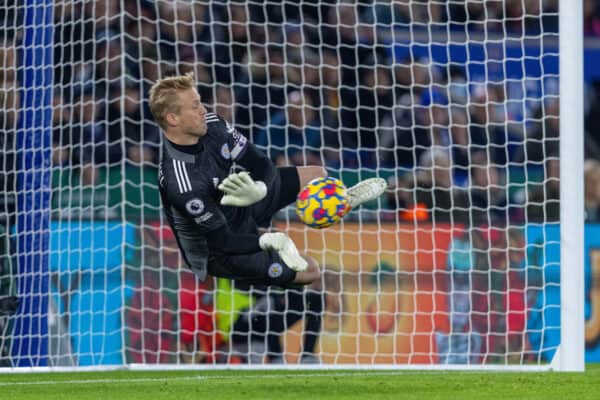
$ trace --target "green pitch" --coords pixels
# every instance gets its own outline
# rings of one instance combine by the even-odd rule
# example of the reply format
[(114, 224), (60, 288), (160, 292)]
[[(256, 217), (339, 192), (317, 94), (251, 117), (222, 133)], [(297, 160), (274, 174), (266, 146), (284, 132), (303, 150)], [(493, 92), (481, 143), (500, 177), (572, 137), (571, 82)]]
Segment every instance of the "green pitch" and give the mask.
[(129, 372), (14, 374), (0, 375), (0, 399), (84, 400), (89, 399), (131, 400), (172, 399), (178, 400), (197, 399), (278, 399), (316, 400), (321, 399), (467, 399), (546, 399), (600, 399), (600, 364), (589, 364), (585, 373), (472, 372), (358, 371), (253, 371)]

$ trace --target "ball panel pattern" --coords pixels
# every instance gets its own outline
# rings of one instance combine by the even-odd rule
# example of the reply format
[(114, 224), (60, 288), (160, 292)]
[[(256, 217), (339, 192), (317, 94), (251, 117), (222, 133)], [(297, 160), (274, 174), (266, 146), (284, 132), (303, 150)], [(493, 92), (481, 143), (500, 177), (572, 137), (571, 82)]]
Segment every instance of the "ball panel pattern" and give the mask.
[(349, 208), (346, 188), (340, 180), (330, 177), (313, 179), (300, 192), (297, 198), (296, 205), (296, 213), (302, 222), (313, 228), (320, 229), (328, 227), (336, 223), (345, 215)]

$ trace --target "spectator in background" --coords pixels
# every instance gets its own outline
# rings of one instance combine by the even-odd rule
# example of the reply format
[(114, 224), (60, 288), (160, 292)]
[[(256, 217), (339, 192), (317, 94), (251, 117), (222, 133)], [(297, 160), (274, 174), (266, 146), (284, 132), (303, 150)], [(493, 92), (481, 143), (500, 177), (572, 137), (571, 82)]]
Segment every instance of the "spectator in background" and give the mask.
[[(194, 31), (195, 26), (194, 21), (201, 22), (204, 18), (204, 6), (194, 7), (189, 2), (177, 1), (162, 1), (157, 3), (158, 15), (158, 19), (160, 22), (160, 36), (159, 44), (160, 58), (180, 62), (182, 59), (195, 56), (196, 48), (195, 50), (197, 36), (201, 31)], [(198, 15), (195, 15), (195, 11), (198, 11)]]
[(282, 45), (272, 44), (267, 47), (254, 47), (246, 62), (251, 63), (247, 76), (239, 81), (235, 81), (236, 94), (235, 98), (237, 106), (235, 111), (237, 126), (241, 132), (251, 138), (256, 135), (257, 130), (265, 127), (272, 116), (285, 108), (287, 87), (286, 68)]
[(233, 125), (235, 124), (233, 111), (235, 107), (232, 90), (231, 87), (219, 85), (216, 86), (215, 92), (214, 109), (214, 113), (218, 115), (228, 122)]
[(220, 278), (218, 283), (215, 309), (217, 313), (217, 323), (220, 333), (232, 344), (233, 355), (243, 355), (248, 363), (261, 362), (265, 355), (269, 363), (285, 365), (286, 361), (282, 347), (281, 336), (298, 321), (304, 319), (304, 324), (300, 363), (311, 364), (320, 362), (316, 354), (316, 344), (321, 333), (323, 308), (325, 300), (321, 292), (320, 281), (313, 284), (303, 291), (298, 289), (276, 290), (268, 290), (264, 287), (255, 286), (251, 289), (242, 283)]
[(409, 29), (411, 21), (412, 21), (410, 5), (408, 1), (391, 1), (389, 2), (377, 2), (371, 7), (367, 7), (363, 12), (361, 19), (367, 23), (373, 24), (378, 31), (382, 34), (390, 34), (397, 29)]
[(68, 137), (63, 137), (61, 141), (62, 146), (65, 146), (69, 152), (69, 158), (71, 165), (76, 165), (88, 160), (99, 163), (108, 161), (107, 146), (107, 131), (106, 120), (101, 120), (99, 117), (102, 107), (95, 95), (94, 89), (90, 89), (81, 93), (76, 100), (73, 110), (73, 122), (69, 130), (65, 131)]
[(254, 143), (265, 150), (270, 158), (279, 166), (290, 165), (321, 165), (322, 163), (319, 153), (321, 146), (321, 134), (316, 111), (310, 98), (306, 95), (298, 91), (294, 91), (288, 94), (287, 110), (274, 115), (267, 129), (260, 131)]
[(157, 49), (159, 25), (154, 4), (146, 0), (142, 0), (137, 2), (125, 2), (125, 9), (126, 14), (125, 31), (126, 35), (123, 39), (126, 47), (126, 61), (130, 69), (134, 74), (135, 79), (143, 79), (143, 63), (148, 58), (150, 53), (153, 53), (152, 60), (156, 60), (158, 52)]
[(550, 158), (545, 161), (544, 178), (543, 184), (539, 184), (528, 193), (527, 206), (527, 217), (529, 222), (541, 223), (558, 221), (560, 217), (560, 162), (558, 158)]
[(213, 102), (213, 97), (214, 83), (212, 80), (211, 74), (208, 67), (205, 66), (203, 62), (198, 60), (197, 56), (192, 54), (182, 58), (176, 65), (175, 69), (177, 74), (185, 74), (189, 72), (193, 73), (197, 80), (197, 86), (199, 94), (208, 102)]
[(180, 344), (183, 350), (180, 354), (181, 360), (185, 364), (208, 363), (214, 363), (220, 359), (217, 351), (223, 344), (222, 336), (216, 331), (215, 321), (217, 316), (214, 309), (213, 280), (201, 282), (196, 279), (191, 272), (182, 270), (180, 279), (181, 285), (179, 289), (179, 323), (181, 331)]
[(374, 51), (384, 58), (386, 57), (386, 49), (382, 46), (375, 46), (372, 27), (359, 19), (358, 7), (350, 1), (343, 1), (330, 8), (327, 15), (327, 23), (321, 25), (321, 36), (324, 47), (334, 49), (340, 62), (341, 74), (341, 122), (340, 145), (344, 148), (345, 152), (342, 157), (343, 167), (357, 167), (362, 160), (359, 147), (363, 145), (362, 141), (361, 122), (358, 115), (361, 111), (361, 100), (358, 86), (361, 82), (361, 66), (366, 65), (369, 59), (374, 56)]
[(245, 67), (253, 57), (250, 53), (256, 51), (258, 47), (263, 47), (265, 43), (265, 39), (264, 34), (260, 31), (261, 27), (256, 23), (251, 14), (252, 7), (247, 7), (243, 2), (228, 2), (220, 17), (226, 23), (222, 26), (219, 24), (215, 29), (216, 36), (212, 39), (216, 42), (212, 45), (211, 52), (213, 55), (213, 63), (216, 63), (215, 68), (216, 74), (215, 81), (226, 84), (230, 84), (246, 82), (248, 76), (248, 72)]
[[(489, 1), (485, 2), (471, 1), (466, 2), (452, 3), (448, 5), (448, 19), (453, 30), (468, 31), (501, 31), (502, 27), (497, 23), (501, 20), (503, 5), (501, 1)], [(497, 24), (492, 24), (493, 20)]]
[(393, 78), (396, 101), (398, 103), (410, 103), (421, 97), (424, 90), (433, 85), (442, 83), (442, 76), (438, 67), (430, 61), (428, 57), (415, 58), (411, 54), (392, 66), (393, 70)]
[(139, 85), (133, 81), (128, 81), (123, 86), (118, 83), (111, 86), (107, 113), (108, 117), (108, 133), (107, 141), (108, 163), (113, 164), (120, 162), (126, 156), (131, 160), (138, 163), (145, 161), (151, 162), (157, 165), (158, 161), (158, 151), (160, 143), (160, 133), (155, 124), (151, 124), (147, 119), (142, 118), (141, 97)]
[(340, 61), (342, 72), (342, 84), (354, 95), (352, 100), (356, 101), (356, 88), (359, 83), (359, 78), (358, 67), (364, 64), (365, 60), (373, 55), (373, 48), (372, 43), (368, 42), (360, 33), (364, 34), (367, 24), (363, 23), (359, 24), (359, 18), (356, 5), (351, 2), (346, 0), (341, 2), (330, 8), (326, 18), (326, 23), (321, 24), (321, 43), (329, 48), (335, 49)]
[(2, 68), (0, 68), (0, 129), (2, 133), (0, 137), (0, 190), (4, 193), (0, 198), (0, 224), (7, 222), (15, 210), (16, 202), (16, 147), (17, 129), (20, 105), (19, 84), (17, 80), (16, 47), (11, 38), (3, 37), (0, 33), (0, 43), (4, 45), (0, 46), (0, 60), (2, 60)]
[(598, 4), (596, 0), (584, 0), (584, 34), (587, 36), (600, 36), (600, 17), (599, 13)]
[(489, 162), (487, 154), (483, 152), (478, 152), (473, 154), (470, 170), (470, 184), (468, 192), (468, 196), (469, 202), (467, 206), (470, 210), (470, 222), (475, 225), (505, 225), (508, 214), (508, 202), (506, 188), (503, 181), (503, 177), (495, 166)]
[(170, 75), (176, 74), (175, 64), (167, 60), (159, 59), (157, 50), (153, 47), (147, 47), (142, 49), (141, 66), (141, 81), (142, 79), (144, 93), (148, 93), (149, 90), (152, 84), (159, 79), (163, 78)]
[(309, 90), (308, 93), (313, 93), (316, 100), (315, 107), (319, 114), (319, 120), (322, 127), (323, 153), (325, 165), (330, 168), (338, 168), (342, 165), (341, 156), (341, 140), (339, 128), (341, 125), (341, 108), (342, 104), (341, 95), (341, 70), (339, 61), (335, 53), (324, 50), (322, 53), (322, 61), (319, 72), (320, 78), (318, 90)]
[(12, 132), (16, 129), (17, 125), (20, 104), (19, 85), (17, 79), (17, 53), (15, 43), (11, 38), (2, 38), (0, 35), (0, 42), (2, 45), (0, 48), (0, 60), (2, 60), (0, 71), (0, 99), (1, 117), (2, 129), (7, 132)]
[(358, 139), (357, 145), (363, 154), (361, 166), (375, 168), (376, 160), (375, 154), (377, 145), (377, 130), (382, 124), (386, 117), (392, 112), (394, 101), (394, 95), (390, 68), (385, 64), (386, 60), (382, 59), (376, 60), (368, 60), (368, 64), (361, 69), (361, 84), (358, 90), (358, 113), (354, 116), (357, 117)]
[(448, 128), (449, 120), (449, 116), (448, 99), (445, 93), (440, 89), (434, 86), (423, 91), (415, 111), (419, 117), (418, 124), (424, 126), (429, 138), (429, 145), (435, 148), (439, 148), (447, 152), (451, 143), (450, 133)]
[[(505, 247), (508, 253), (508, 257), (502, 254), (502, 258), (507, 265), (506, 271), (501, 277), (502, 288), (504, 295), (504, 303), (506, 311), (506, 335), (499, 335), (499, 339), (505, 346), (505, 352), (508, 359), (515, 362), (519, 362), (524, 352), (529, 346), (525, 334), (528, 309), (526, 287), (533, 282), (527, 279), (526, 262), (526, 257), (525, 253), (526, 245), (525, 238), (522, 231), (515, 228), (507, 230), (508, 238), (508, 242)], [(499, 290), (499, 287), (494, 287), (493, 290)], [(497, 348), (494, 352), (499, 352)]]
[(559, 147), (559, 133), (560, 129), (559, 110), (559, 98), (551, 98), (546, 104), (542, 104), (540, 108), (536, 113), (537, 124), (527, 136), (525, 143), (525, 153), (520, 155), (518, 159), (523, 162), (533, 165), (539, 165), (545, 160), (550, 157), (558, 157)]
[(501, 87), (492, 85), (478, 86), (472, 91), (469, 112), (469, 125), (471, 145), (474, 151), (481, 151), (488, 152), (490, 156), (489, 162), (497, 166), (502, 166), (506, 165), (510, 158), (506, 146), (508, 139), (508, 134), (505, 129), (504, 98)]
[(525, 36), (538, 35), (546, 30), (542, 24), (540, 4), (540, 0), (507, 0), (505, 4), (504, 22), (504, 26), (507, 32), (519, 36)]
[(596, 222), (600, 221), (600, 161), (593, 159), (585, 160), (584, 169), (584, 190), (585, 218), (586, 222)]
[(470, 234), (469, 231), (464, 231), (453, 238), (450, 243), (448, 251), (447, 265), (448, 275), (446, 293), (448, 293), (448, 304), (450, 328), (449, 332), (436, 332), (436, 340), (441, 364), (460, 364), (479, 363), (482, 351), (483, 333), (474, 327), (472, 323), (472, 311), (474, 307), (472, 296), (472, 286), (473, 270), (477, 261), (478, 254), (474, 251), (472, 243), (472, 236), (478, 235), (477, 230)]
[(450, 121), (451, 150), (453, 174), (456, 183), (460, 186), (465, 186), (468, 181), (470, 158), (470, 149), (469, 126), (467, 120), (466, 113), (463, 108), (455, 107), (451, 108)]
[(436, 88), (429, 89), (404, 96), (400, 99), (401, 103), (396, 105), (395, 109), (385, 118), (378, 132), (379, 140), (379, 152), (380, 158), (385, 166), (412, 168), (417, 165), (422, 154), (431, 146), (446, 148), (450, 145), (450, 137), (448, 131), (448, 98)]
[(71, 156), (68, 145), (70, 142), (70, 137), (73, 120), (72, 107), (69, 103), (65, 101), (63, 96), (59, 90), (55, 90), (53, 101), (53, 111), (52, 115), (53, 119), (52, 134), (52, 160), (53, 167), (61, 168), (71, 162)]
[(113, 31), (105, 31), (97, 34), (95, 40), (96, 47), (95, 49), (96, 53), (95, 63), (89, 72), (93, 75), (89, 76), (90, 81), (83, 81), (86, 85), (86, 90), (94, 90), (98, 97), (108, 97), (112, 86), (122, 80), (124, 76), (131, 76), (134, 74), (128, 69), (128, 65), (124, 63), (125, 51), (117, 32)]
[(431, 148), (422, 154), (417, 173), (417, 180), (415, 188), (414, 186), (416, 204), (427, 209), (430, 216), (430, 220), (434, 223), (450, 223), (456, 221), (464, 221), (465, 217), (460, 213), (461, 209), (465, 210), (465, 204), (464, 193), (458, 189), (453, 185), (451, 160), (448, 152), (440, 148)]
[(586, 102), (587, 107), (585, 121), (584, 125), (585, 129), (585, 154), (586, 158), (593, 158), (600, 159), (600, 80), (596, 79), (588, 84), (587, 91)]

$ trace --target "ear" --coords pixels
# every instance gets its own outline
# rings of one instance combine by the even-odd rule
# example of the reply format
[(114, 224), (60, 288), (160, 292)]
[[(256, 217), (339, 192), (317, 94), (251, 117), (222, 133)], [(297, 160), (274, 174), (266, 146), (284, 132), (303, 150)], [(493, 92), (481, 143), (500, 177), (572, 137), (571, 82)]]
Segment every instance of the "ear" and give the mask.
[(178, 118), (177, 114), (173, 113), (167, 113), (165, 117), (167, 123), (171, 126), (177, 126), (179, 122), (179, 118)]

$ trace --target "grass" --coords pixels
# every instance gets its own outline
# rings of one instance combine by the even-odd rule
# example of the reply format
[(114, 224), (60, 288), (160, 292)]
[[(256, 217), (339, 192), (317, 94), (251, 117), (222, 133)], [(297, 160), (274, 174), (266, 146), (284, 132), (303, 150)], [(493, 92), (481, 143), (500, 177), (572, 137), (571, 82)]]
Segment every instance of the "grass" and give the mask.
[(106, 372), (11, 374), (0, 375), (0, 400), (56, 399), (65, 400), (71, 399), (82, 400), (90, 399), (133, 400), (168, 399), (183, 400), (199, 398), (206, 399), (299, 399), (306, 400), (329, 399), (484, 399), (600, 399), (600, 364), (588, 364), (585, 373), (529, 372), (435, 372), (399, 371), (246, 371), (139, 372), (126, 371)]

